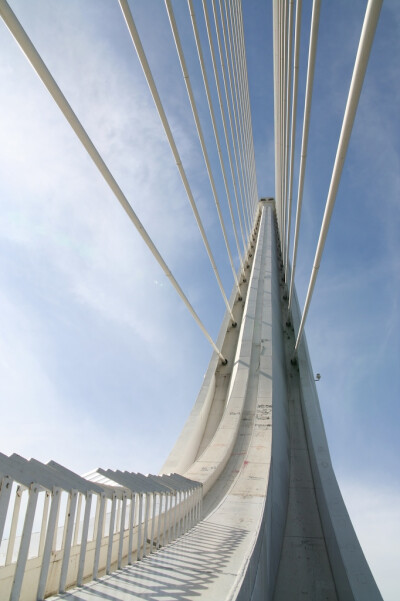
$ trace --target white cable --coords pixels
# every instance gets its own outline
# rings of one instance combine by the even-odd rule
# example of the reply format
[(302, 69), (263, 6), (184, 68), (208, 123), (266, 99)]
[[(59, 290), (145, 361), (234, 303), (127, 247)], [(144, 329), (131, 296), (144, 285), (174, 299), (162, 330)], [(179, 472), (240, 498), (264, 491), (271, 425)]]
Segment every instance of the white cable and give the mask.
[[(223, 50), (221, 38), (221, 34), (216, 9), (216, 0), (212, 0), (212, 5), (215, 28), (217, 36), (217, 42), (218, 48), (224, 87), (225, 98), (228, 114), (229, 124), (236, 169), (235, 171), (238, 183), (240, 196), (240, 213), (242, 217), (244, 234), (245, 239), (244, 246), (244, 251), (246, 254), (246, 248), (249, 238), (249, 227), (246, 219), (246, 215), (244, 205), (244, 193), (242, 181), (240, 174), (234, 131), (232, 113), (229, 100), (228, 85), (228, 77), (226, 71), (223, 55)], [(205, 9), (205, 15), (207, 15), (205, 3), (205, 0), (203, 0), (203, 9)]]
[(236, 25), (238, 45), (238, 51), (240, 70), (242, 85), (243, 102), (245, 111), (245, 125), (248, 149), (249, 167), (253, 198), (253, 203), (252, 208), (254, 214), (258, 202), (257, 183), (254, 150), (254, 143), (252, 131), (252, 125), (250, 101), (249, 97), (247, 63), (246, 59), (244, 35), (241, 6), (240, 1), (237, 0), (235, 5), (236, 11), (233, 13), (235, 17), (234, 21)]
[(383, 0), (369, 0), (367, 7), (362, 29), (347, 101), (338, 146), (329, 189), (315, 257), (305, 303), (296, 341), (295, 352), (299, 345), (307, 316), (327, 236), (337, 193), (355, 118), (366, 71)]
[(238, 49), (239, 45), (237, 28), (235, 26), (235, 22), (232, 9), (232, 2), (228, 3), (225, 1), (225, 9), (227, 28), (230, 33), (232, 58), (232, 62), (236, 92), (236, 96), (238, 112), (239, 124), (241, 131), (242, 148), (248, 191), (250, 220), (253, 214), (253, 204), (254, 202), (251, 175), (249, 165), (249, 155), (248, 140), (246, 126), (242, 73)]
[(293, 176), (294, 153), (295, 147), (296, 128), (297, 108), (298, 86), (299, 63), (300, 45), (301, 21), (302, 0), (297, 0), (296, 9), (295, 32), (294, 57), (293, 72), (293, 83), (292, 106), (291, 129), (290, 154), (289, 169), (288, 198), (288, 223), (286, 245), (287, 247), (285, 269), (285, 278), (287, 277), (288, 271), (288, 260), (290, 248), (290, 236), (291, 224), (292, 202)]
[(314, 0), (312, 12), (310, 37), (307, 76), (304, 113), (301, 153), (299, 177), (297, 203), (295, 231), (293, 253), (288, 305), (290, 310), (293, 292), (296, 264), (300, 222), (302, 203), (304, 183), (310, 120), (313, 86), (319, 22), (320, 8), (320, 0)]
[(288, 19), (287, 2), (283, 2), (283, 12), (282, 43), (282, 57), (281, 102), (282, 127), (281, 131), (282, 147), (282, 164), (283, 166), (281, 175), (282, 189), (282, 230), (281, 234), (282, 252), (282, 257), (285, 257), (285, 241), (286, 219), (286, 195), (285, 184), (286, 162), (286, 131), (287, 127), (286, 118), (286, 97), (287, 79), (286, 75), (287, 71), (287, 34), (288, 30), (287, 25)]
[(283, 162), (283, 142), (282, 138), (283, 120), (283, 113), (282, 109), (283, 95), (283, 36), (284, 6), (283, 2), (280, 2), (279, 9), (279, 63), (278, 67), (279, 73), (279, 133), (278, 131), (279, 139), (279, 146), (280, 150), (279, 163), (280, 167), (279, 174), (279, 186), (280, 208), (280, 218), (281, 222), (280, 235), (280, 247), (282, 252), (282, 241), (283, 219), (283, 207), (284, 201), (282, 183), (282, 175), (284, 167)]
[(217, 127), (213, 105), (208, 82), (208, 79), (205, 67), (201, 42), (199, 34), (192, 0), (188, 0), (189, 9), (197, 50), (205, 88), (210, 115), (220, 163), (229, 210), (232, 223), (234, 236), (242, 272), (244, 273), (243, 262), (240, 249), (237, 231), (232, 206), (228, 184), (223, 157)]
[(239, 205), (238, 195), (232, 160), (232, 155), (228, 136), (226, 118), (222, 100), (222, 95), (216, 62), (214, 46), (212, 39), (211, 29), (206, 0), (203, 0), (203, 8), (209, 44), (213, 67), (214, 77), (216, 84), (219, 104), (223, 127), (230, 169), (234, 192), (237, 212), (241, 234), (242, 241), (244, 252), (246, 252), (246, 246), (243, 228), (241, 212)]
[[(283, 262), (286, 267), (288, 253), (287, 234), (290, 222), (289, 212), (288, 191), (288, 183), (290, 162), (289, 155), (289, 139), (290, 121), (291, 97), (292, 75), (292, 51), (293, 29), (293, 0), (290, 0), (289, 4), (288, 27), (287, 61), (286, 88), (286, 113), (285, 118), (286, 122), (285, 143), (285, 211), (284, 246), (284, 255)], [(285, 280), (286, 278), (286, 271), (285, 273)]]
[(241, 4), (241, 0), (238, 3), (238, 16), (241, 35), (242, 62), (244, 69), (244, 77), (247, 108), (248, 122), (248, 127), (250, 138), (251, 157), (255, 196), (255, 203), (258, 203), (258, 192), (256, 168), (254, 144), (251, 107), (248, 80), (246, 49), (244, 34), (243, 19)]
[[(234, 93), (232, 101), (236, 110), (238, 129), (238, 142), (240, 142), (240, 150), (242, 161), (243, 176), (246, 183), (246, 193), (248, 217), (250, 225), (250, 231), (252, 228), (252, 213), (251, 208), (252, 200), (247, 159), (247, 154), (245, 146), (245, 136), (243, 122), (243, 109), (241, 101), (240, 84), (238, 74), (238, 62), (236, 58), (236, 46), (231, 23), (229, 17), (226, 0), (224, 0), (227, 36), (228, 38), (230, 62)], [(221, 11), (221, 19), (223, 19)]]
[[(245, 214), (247, 227), (247, 240), (249, 241), (251, 233), (251, 224), (248, 203), (248, 193), (245, 176), (245, 172), (243, 163), (242, 150), (240, 140), (240, 136), (235, 99), (233, 77), (231, 69), (231, 62), (229, 56), (228, 48), (229, 38), (228, 39), (229, 31), (227, 31), (223, 14), (222, 1), (219, 0), (219, 5), (222, 28), (224, 46), (227, 69), (230, 94), (230, 98), (232, 106), (234, 129), (234, 140), (236, 144), (239, 158), (239, 163), (240, 169), (238, 169), (242, 185), (242, 195), (243, 213)], [(229, 98), (227, 98), (227, 102), (229, 105)]]
[[(183, 50), (174, 14), (172, 7), (171, 0), (165, 0), (165, 4), (170, 23), (173, 36), (184, 79), (194, 119), (208, 174), (212, 191), (218, 214), (225, 243), (235, 283), (240, 295), (240, 289), (226, 231), (213, 175), (201, 125), (189, 75)], [(228, 298), (227, 300), (229, 306)]]
[(254, 198), (255, 205), (257, 205), (259, 200), (258, 191), (254, 144), (252, 117), (249, 88), (249, 83), (247, 65), (246, 48), (244, 34), (243, 19), (241, 5), (241, 0), (238, 6), (239, 23), (241, 34), (242, 58), (242, 62), (244, 70), (245, 96), (247, 107), (247, 125), (249, 133), (249, 141), (251, 153), (252, 173), (253, 175)]
[(0, 14), (12, 34), (40, 78), (50, 93), (91, 158), (121, 205), (137, 229), (142, 238), (152, 253), (202, 331), (223, 362), (227, 361), (210, 336), (162, 257), (114, 178), (89, 137), (37, 51), (13, 12), (5, 0), (0, 0)]
[(156, 86), (139, 36), (127, 0), (119, 0), (120, 6), (144, 73), (160, 118), (173, 154), (183, 183), (194, 214), (216, 278), (225, 304), (230, 314), (233, 324), (235, 320), (225, 292), (222, 283), (215, 261), (214, 257), (207, 238), (186, 174), (170, 127)]
[(280, 194), (280, 187), (279, 183), (280, 179), (280, 158), (279, 117), (279, 90), (280, 86), (279, 81), (279, 0), (273, 0), (273, 61), (274, 83), (274, 133), (275, 155), (275, 202), (278, 225), (279, 230), (281, 230), (281, 220), (280, 207), (281, 203)]
[(283, 251), (284, 204), (283, 189), (284, 156), (283, 131), (283, 62), (284, 58), (283, 53), (284, 23), (284, 4), (278, 0), (273, 0), (273, 30), (274, 52), (274, 121), (275, 143), (275, 181), (276, 211), (280, 236), (280, 248), (283, 253)]

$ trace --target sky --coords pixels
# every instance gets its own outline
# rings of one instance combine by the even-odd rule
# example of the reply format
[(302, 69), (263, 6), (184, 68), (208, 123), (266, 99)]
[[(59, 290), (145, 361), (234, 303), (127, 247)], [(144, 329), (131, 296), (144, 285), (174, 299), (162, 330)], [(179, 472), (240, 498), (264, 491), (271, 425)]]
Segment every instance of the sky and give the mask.
[[(58, 461), (81, 474), (97, 467), (156, 473), (172, 447), (194, 403), (212, 350), (2, 22), (0, 26), (0, 313), (0, 405), (2, 420), (1, 452)], [(400, 4), (395, 0), (384, 2), (305, 332), (314, 369), (321, 374), (318, 391), (334, 468), (348, 511), (384, 599), (394, 601), (400, 596), (396, 573), (400, 562), (399, 378), (400, 163)], [(225, 308), (171, 153), (117, 2), (102, 0), (14, 1), (10, 4), (99, 151), (209, 331), (216, 340)], [(305, 300), (366, 5), (365, 0), (322, 2), (296, 280), (300, 306)], [(129, 2), (228, 295), (233, 280), (165, 8), (160, 0)], [(272, 12), (270, 1), (244, 0), (243, 13), (259, 197), (274, 195)], [(174, 1), (174, 8), (224, 215), (229, 216), (186, 2)], [(296, 201), (311, 3), (303, 0), (302, 39), (293, 197)], [(194, 3), (201, 37), (206, 38), (200, 2)], [(214, 102), (217, 94), (211, 76), (208, 45), (203, 46)]]

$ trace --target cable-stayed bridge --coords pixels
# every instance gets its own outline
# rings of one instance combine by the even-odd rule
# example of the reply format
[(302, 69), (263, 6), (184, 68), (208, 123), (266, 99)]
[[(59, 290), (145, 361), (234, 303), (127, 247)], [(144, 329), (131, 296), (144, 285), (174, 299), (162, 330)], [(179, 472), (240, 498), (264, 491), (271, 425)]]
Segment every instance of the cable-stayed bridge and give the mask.
[[(0, 457), (2, 481), (0, 515), (6, 540), (1, 582), (5, 599), (40, 598), (78, 586), (69, 599), (193, 598), (201, 595), (206, 599), (381, 599), (350, 522), (331, 465), (309, 356), (303, 331), (314, 288), (380, 10), (380, 1), (368, 3), (318, 244), (304, 309), (299, 308), (294, 283), (306, 162), (320, 2), (313, 2), (298, 188), (293, 189), (298, 63), (301, 3), (273, 2), (273, 42), (275, 149), (275, 197), (258, 200), (252, 122), (246, 68), (246, 58), (240, 2), (203, 4), (202, 18), (207, 36), (200, 39), (194, 3), (188, 3), (225, 192), (217, 190), (211, 161), (172, 3), (165, 4), (207, 171), (234, 284), (232, 295), (228, 299), (179, 149), (160, 96), (129, 3), (120, 0), (121, 10), (164, 129), (227, 311), (218, 338), (214, 340), (126, 196), (28, 36), (6, 2), (1, 2), (2, 17), (103, 177), (211, 345), (212, 357), (194, 408), (159, 476), (143, 476), (137, 473), (100, 469), (82, 478), (54, 462), (46, 465), (14, 455)], [(207, 41), (212, 70), (207, 74), (202, 45)], [(32, 536), (35, 520), (42, 518), (37, 539)], [(294, 225), (292, 203), (297, 198)], [(209, 79), (217, 91), (211, 96)], [(291, 226), (295, 232), (291, 248)]]

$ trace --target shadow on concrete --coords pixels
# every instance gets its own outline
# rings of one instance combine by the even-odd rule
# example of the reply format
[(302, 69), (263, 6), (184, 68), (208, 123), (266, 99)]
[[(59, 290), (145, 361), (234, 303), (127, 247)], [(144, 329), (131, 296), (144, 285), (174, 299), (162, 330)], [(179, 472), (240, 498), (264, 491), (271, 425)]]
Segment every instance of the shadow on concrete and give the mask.
[(117, 601), (149, 600), (156, 601), (188, 601), (203, 596), (207, 599), (207, 591), (222, 573), (230, 558), (247, 533), (244, 529), (222, 526), (215, 523), (202, 522), (186, 535), (158, 552), (132, 565), (63, 596), (63, 601), (92, 601), (96, 600)]

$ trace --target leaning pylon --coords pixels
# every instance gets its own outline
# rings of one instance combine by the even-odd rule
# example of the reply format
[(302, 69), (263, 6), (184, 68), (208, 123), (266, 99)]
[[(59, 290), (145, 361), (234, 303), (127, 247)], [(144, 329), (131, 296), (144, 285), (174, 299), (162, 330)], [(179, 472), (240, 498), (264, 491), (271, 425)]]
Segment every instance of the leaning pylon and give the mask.
[(226, 366), (221, 365), (216, 354), (212, 357), (200, 394), (180, 437), (163, 467), (163, 471), (178, 471), (203, 485), (203, 524), (240, 532), (240, 541), (231, 554), (227, 553), (224, 577), (217, 578), (204, 595), (204, 599), (240, 599), (285, 601), (289, 599), (370, 600), (381, 598), (356, 536), (339, 490), (331, 462), (305, 337), (294, 355), (295, 332), (299, 325), (300, 313), (296, 297), (289, 315), (274, 201), (261, 201), (256, 244), (246, 298), (236, 305), (238, 332), (225, 329), (226, 318), (218, 341), (229, 360)]

